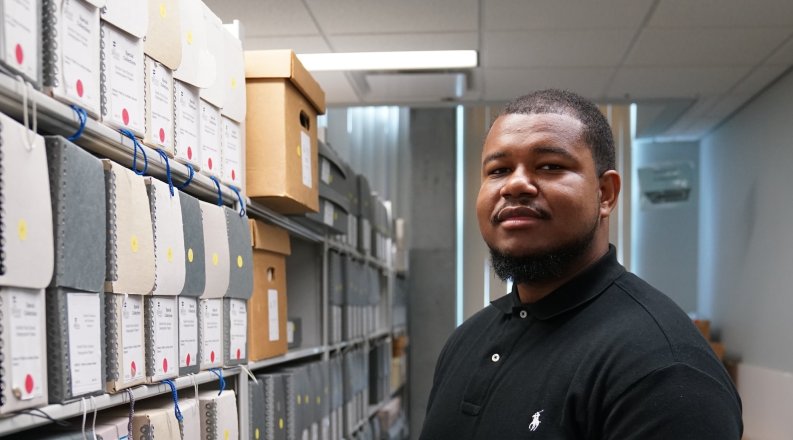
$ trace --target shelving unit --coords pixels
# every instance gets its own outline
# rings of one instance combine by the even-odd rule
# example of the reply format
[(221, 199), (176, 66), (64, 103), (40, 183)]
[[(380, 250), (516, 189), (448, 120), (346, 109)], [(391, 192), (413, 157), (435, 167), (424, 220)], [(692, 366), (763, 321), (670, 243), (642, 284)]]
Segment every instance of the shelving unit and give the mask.
[[(284, 216), (246, 198), (244, 202), (249, 217), (269, 222), (288, 231), (293, 238), (317, 245), (321, 250), (321, 281), (317, 292), (321, 317), (320, 345), (292, 350), (281, 356), (249, 363), (244, 368), (237, 366), (221, 370), (224, 377), (231, 380), (238, 397), (240, 439), (250, 439), (248, 428), (248, 371), (264, 370), (293, 362), (310, 359), (327, 360), (334, 354), (342, 352), (345, 348), (362, 346), (368, 351), (372, 342), (392, 336), (391, 314), (387, 313), (380, 329), (368, 336), (328, 346), (328, 253), (330, 249), (346, 254), (375, 268), (385, 277), (385, 301), (389, 307), (393, 300), (394, 271), (390, 268), (390, 264), (361, 253), (333, 237), (310, 228), (292, 218)], [(4, 74), (0, 74), (0, 111), (22, 122), (26, 103), (29, 116), (36, 118), (39, 133), (69, 137), (79, 128), (79, 118), (70, 107)], [(83, 401), (75, 400), (65, 404), (49, 405), (0, 418), (0, 437), (48, 424), (53, 420), (63, 420), (83, 415), (85, 410), (91, 412), (130, 404), (128, 394), (124, 392), (116, 394), (105, 394)], [(132, 141), (109, 127), (89, 118), (77, 143), (86, 150), (100, 157), (107, 158), (126, 166), (132, 166), (135, 147)], [(214, 202), (218, 201), (218, 186), (206, 176), (196, 172), (184, 191), (205, 201)], [(140, 143), (148, 161), (147, 175), (166, 181), (166, 164), (157, 152)], [(185, 389), (219, 380), (211, 371), (203, 371), (197, 374), (180, 377), (174, 380), (177, 389)], [(149, 384), (131, 388), (135, 401), (171, 392), (165, 384)], [(168, 162), (174, 185), (179, 185), (189, 178), (189, 169), (182, 164), (172, 160)], [(220, 194), (224, 204), (239, 207), (240, 201), (234, 190), (221, 184)], [(369, 408), (367, 421), (387, 403), (388, 399)], [(142, 169), (142, 156), (138, 156), (138, 169)], [(362, 421), (356, 429), (360, 429), (366, 421)], [(31, 110), (35, 102), (36, 114)]]

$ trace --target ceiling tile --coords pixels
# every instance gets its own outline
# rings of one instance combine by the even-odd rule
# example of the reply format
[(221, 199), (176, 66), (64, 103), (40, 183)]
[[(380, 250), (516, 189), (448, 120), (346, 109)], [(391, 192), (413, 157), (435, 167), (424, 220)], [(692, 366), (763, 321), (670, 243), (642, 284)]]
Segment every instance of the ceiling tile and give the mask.
[(785, 66), (789, 66), (793, 65), (793, 34), (779, 49), (778, 49), (772, 54), (766, 62), (768, 64)]
[(789, 0), (767, 0), (757, 1), (735, 0), (662, 0), (658, 5), (648, 25), (654, 27), (747, 27), (793, 26), (793, 3)]
[(313, 72), (312, 74), (322, 88), (326, 95), (326, 103), (329, 105), (351, 104), (356, 105), (360, 104), (360, 100), (344, 72)]
[(535, 90), (550, 88), (557, 88), (570, 90), (592, 99), (598, 99), (608, 80), (613, 73), (613, 69), (607, 68), (530, 68), (528, 69), (485, 69), (485, 89), (483, 99), (489, 101), (499, 101), (510, 100)]
[(474, 31), (478, 30), (478, 9), (477, 0), (409, 0), (387, 1), (353, 0), (308, 0), (307, 2), (324, 33), (329, 34), (389, 33), (406, 32), (441, 32)]
[(736, 29), (724, 28), (722, 29), (647, 29), (642, 32), (635, 46), (626, 60), (625, 66), (721, 66), (754, 65), (766, 58), (789, 34), (788, 30), (777, 28)]
[(638, 68), (626, 67), (619, 69), (607, 92), (607, 96), (612, 99), (645, 99), (668, 98), (685, 98), (706, 95), (716, 95), (724, 93), (728, 90), (744, 75), (749, 71), (750, 67), (678, 68), (667, 68), (663, 67), (649, 68)]
[(726, 119), (728, 117), (750, 100), (753, 95), (747, 94), (730, 94), (722, 96), (720, 100), (708, 111), (705, 113), (704, 117), (722, 120)]
[(484, 30), (495, 31), (507, 30), (552, 29), (638, 28), (649, 10), (652, 0), (601, 0), (597, 1), (521, 0), (483, 0), (483, 14)]
[(616, 30), (590, 30), (562, 31), (548, 30), (500, 32), (485, 32), (483, 40), (483, 66), (489, 68), (520, 67), (595, 67), (616, 66), (627, 49), (633, 34), (632, 30), (618, 29)]
[(367, 75), (366, 78), (371, 90), (363, 97), (366, 102), (439, 102), (456, 100), (462, 96), (465, 89), (465, 75), (461, 73), (417, 73), (408, 75), (402, 74), (375, 74)]
[(462, 33), (427, 33), (393, 34), (347, 35), (331, 35), (329, 39), (335, 50), (339, 52), (384, 51), (429, 50), (448, 50), (479, 49), (478, 38), (478, 32), (464, 32)]
[(302, 2), (296, 1), (264, 0), (203, 0), (218, 16), (224, 23), (228, 23), (235, 19), (241, 20), (245, 36), (271, 36), (294, 35), (318, 35), (318, 31), (308, 11)]
[(247, 36), (244, 43), (245, 50), (280, 49), (291, 49), (297, 53), (318, 53), (331, 52), (323, 38), (316, 36), (303, 37), (299, 36), (285, 37), (265, 37)]
[(733, 93), (747, 95), (753, 95), (759, 92), (785, 72), (788, 67), (775, 65), (769, 66), (764, 65), (756, 68), (737, 84), (731, 91)]

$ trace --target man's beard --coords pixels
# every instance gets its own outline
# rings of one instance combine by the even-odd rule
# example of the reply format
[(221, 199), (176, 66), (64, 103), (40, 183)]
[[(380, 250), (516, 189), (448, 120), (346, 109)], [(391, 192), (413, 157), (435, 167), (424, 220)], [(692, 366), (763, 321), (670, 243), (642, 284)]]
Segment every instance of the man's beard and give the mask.
[(491, 263), (494, 271), (498, 277), (504, 281), (511, 280), (514, 284), (545, 282), (561, 278), (575, 265), (594, 240), (598, 225), (597, 220), (590, 230), (574, 240), (539, 254), (514, 256), (502, 252), (490, 246)]

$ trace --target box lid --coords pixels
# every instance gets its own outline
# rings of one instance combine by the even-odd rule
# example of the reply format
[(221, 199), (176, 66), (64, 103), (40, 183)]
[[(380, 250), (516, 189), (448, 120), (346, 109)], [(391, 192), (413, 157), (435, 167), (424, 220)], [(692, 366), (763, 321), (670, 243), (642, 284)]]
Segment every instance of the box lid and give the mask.
[(318, 139), (318, 152), (320, 157), (323, 157), (329, 161), (339, 172), (346, 180), (348, 172), (347, 167), (335, 151), (326, 143)]
[(139, 39), (145, 38), (148, 27), (149, 13), (148, 9), (149, 5), (148, 2), (132, 2), (120, 0), (106, 0), (106, 5), (101, 10), (101, 18)]
[(148, 24), (144, 46), (144, 53), (163, 64), (173, 71), (178, 68), (182, 60), (181, 31), (181, 21), (178, 0), (148, 0)]
[(289, 79), (302, 93), (316, 109), (319, 114), (325, 114), (325, 93), (310, 73), (302, 64), (292, 50), (262, 50), (245, 52), (245, 74), (248, 79), (283, 78)]
[(346, 213), (350, 213), (350, 202), (347, 197), (327, 186), (323, 185), (319, 189), (319, 197), (323, 199), (331, 201), (335, 205)]
[(290, 238), (288, 232), (282, 228), (259, 221), (250, 219), (249, 223), (251, 231), (251, 237), (253, 248), (259, 250), (264, 250), (290, 256), (291, 252)]

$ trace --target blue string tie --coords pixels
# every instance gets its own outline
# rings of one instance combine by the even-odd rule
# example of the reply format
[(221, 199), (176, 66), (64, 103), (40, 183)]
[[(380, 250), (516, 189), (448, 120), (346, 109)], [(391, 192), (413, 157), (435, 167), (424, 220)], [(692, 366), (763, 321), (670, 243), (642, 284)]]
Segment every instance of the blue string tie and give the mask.
[(246, 208), (245, 203), (241, 195), (240, 190), (240, 189), (234, 186), (229, 185), (229, 186), (235, 193), (237, 195), (240, 206), (240, 210), (239, 213), (240, 217), (244, 217), (246, 213)]
[(217, 190), (218, 194), (218, 198), (217, 205), (219, 206), (223, 206), (223, 202), (221, 188), (219, 180), (214, 176), (209, 176), (211, 180), (215, 183)]
[(162, 149), (158, 147), (157, 151), (165, 163), (166, 169), (166, 176), (169, 187), (171, 197), (175, 196), (174, 195), (174, 187), (171, 174), (169, 160), (167, 153)]
[(168, 379), (169, 380), (163, 380), (162, 382), (170, 387), (174, 404), (174, 408), (175, 416), (178, 422), (183, 422), (183, 416), (179, 407), (178, 402), (178, 398), (177, 389), (175, 384), (172, 380)]
[[(134, 147), (132, 169), (136, 174), (141, 176), (145, 175), (148, 166), (148, 162), (145, 150), (143, 148), (138, 142), (136, 138), (129, 130), (125, 129), (119, 129), (120, 133), (125, 136), (132, 140)], [(137, 169), (137, 151), (140, 150), (143, 156), (144, 162), (143, 170), (139, 172)]]
[(85, 128), (87, 121), (87, 114), (85, 110), (78, 106), (74, 104), (70, 104), (70, 106), (77, 115), (80, 125), (75, 133), (67, 138), (69, 141), (73, 142), (80, 138)]
[(181, 185), (177, 187), (177, 189), (182, 190), (186, 188), (192, 182), (195, 172), (195, 171), (192, 165), (188, 163), (186, 166), (187, 167), (189, 171), (189, 175), (187, 180)]
[(215, 374), (219, 379), (219, 391), (218, 395), (222, 395), (221, 394), (225, 389), (225, 382), (222, 371), (220, 368), (212, 368), (214, 369), (209, 369), (209, 371)]

